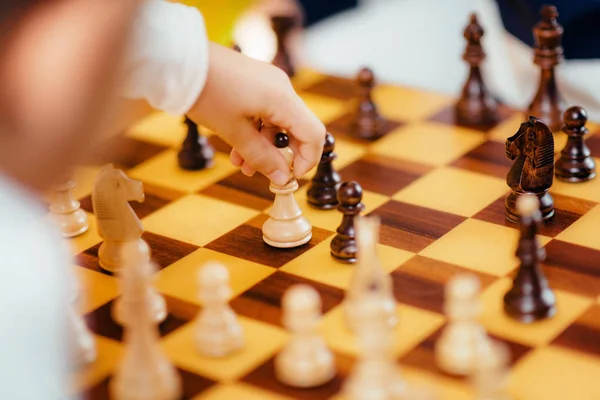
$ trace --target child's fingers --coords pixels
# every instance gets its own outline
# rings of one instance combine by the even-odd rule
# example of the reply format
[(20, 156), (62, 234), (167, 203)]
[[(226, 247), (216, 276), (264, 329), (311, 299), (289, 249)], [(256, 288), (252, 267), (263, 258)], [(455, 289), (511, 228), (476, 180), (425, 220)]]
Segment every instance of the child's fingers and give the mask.
[(240, 154), (235, 150), (237, 149), (232, 149), (230, 155), (230, 161), (233, 166), (237, 167), (241, 167), (244, 161)]
[(249, 177), (253, 176), (255, 173), (257, 171), (248, 164), (244, 162), (243, 162), (241, 166), (241, 172), (245, 175)]

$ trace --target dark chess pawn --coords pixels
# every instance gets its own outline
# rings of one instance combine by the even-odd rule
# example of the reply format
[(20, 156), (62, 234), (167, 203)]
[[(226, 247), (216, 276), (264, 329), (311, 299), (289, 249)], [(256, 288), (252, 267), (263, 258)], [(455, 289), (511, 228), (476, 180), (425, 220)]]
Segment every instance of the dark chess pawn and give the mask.
[(555, 175), (558, 179), (570, 182), (584, 182), (593, 179), (596, 175), (595, 166), (595, 162), (589, 149), (584, 142), (584, 136), (588, 133), (588, 129), (584, 126), (587, 122), (587, 112), (581, 107), (575, 106), (566, 110), (563, 116), (564, 124), (562, 130), (569, 136), (566, 145), (562, 150), (560, 159), (555, 163)]
[(335, 143), (334, 136), (327, 132), (325, 138), (325, 142), (322, 155), (314, 177), (311, 182), (307, 192), (307, 202), (314, 207), (321, 209), (330, 209), (334, 207), (338, 204), (337, 195), (337, 191), (341, 181), (340, 175), (335, 170), (332, 163), (338, 156), (334, 153)]
[(338, 208), (343, 214), (342, 222), (336, 230), (337, 234), (332, 240), (330, 245), (331, 255), (336, 259), (344, 262), (355, 263), (357, 250), (356, 241), (356, 234), (354, 226), (354, 220), (365, 208), (362, 202), (362, 188), (356, 181), (349, 181), (341, 184), (338, 190), (337, 198), (339, 202)]
[(517, 206), (520, 216), (520, 237), (516, 254), (520, 261), (520, 265), (512, 287), (504, 296), (504, 308), (506, 313), (513, 318), (524, 323), (530, 323), (538, 320), (552, 317), (556, 312), (556, 301), (555, 296), (547, 281), (540, 264), (544, 261), (546, 255), (545, 250), (538, 242), (537, 235), (541, 221), (541, 215), (539, 209), (539, 202), (534, 195), (524, 195), (518, 199)]
[(272, 64), (282, 69), (291, 79), (295, 74), (295, 70), (288, 49), (288, 42), (289, 36), (293, 29), (295, 29), (298, 25), (297, 17), (291, 15), (287, 16), (275, 16), (271, 17), (271, 23), (272, 29), (275, 34), (277, 41), (277, 46), (276, 53), (272, 61)]
[(536, 117), (540, 119), (554, 132), (558, 131), (561, 127), (562, 123), (561, 119), (564, 108), (564, 101), (558, 90), (556, 83), (554, 69), (564, 58), (563, 49), (561, 44), (563, 33), (563, 27), (557, 22), (558, 12), (555, 6), (549, 5), (544, 5), (541, 9), (541, 21), (536, 24), (533, 29), (533, 33), (535, 41), (534, 50), (534, 62), (540, 69), (540, 80), (537, 92), (528, 109), (528, 114)]
[(200, 170), (206, 168), (212, 167), (214, 163), (214, 149), (208, 142), (206, 138), (200, 135), (197, 124), (186, 116), (184, 121), (188, 128), (186, 137), (183, 143), (182, 148), (178, 155), (179, 166), (184, 169), (189, 170)]
[(507, 184), (513, 190), (507, 197), (505, 202), (506, 212), (506, 217), (510, 222), (519, 222), (519, 213), (517, 209), (517, 199), (527, 193), (536, 195), (540, 202), (541, 215), (543, 220), (551, 219), (554, 214), (554, 200), (548, 191), (553, 182), (554, 170), (554, 140), (552, 132), (542, 121), (530, 115), (528, 121), (522, 123), (516, 134), (506, 140), (506, 154), (508, 158), (515, 161), (507, 175)]
[(359, 72), (356, 79), (357, 91), (357, 107), (354, 118), (354, 131), (356, 136), (361, 139), (373, 140), (381, 137), (384, 133), (386, 124), (386, 120), (379, 115), (377, 108), (372, 99), (371, 93), (375, 85), (375, 78), (373, 72), (368, 68), (362, 68)]
[(475, 14), (471, 14), (469, 23), (464, 32), (464, 36), (467, 41), (466, 49), (463, 55), (463, 59), (468, 63), (470, 67), (468, 77), (463, 87), (460, 98), (456, 105), (455, 109), (457, 122), (464, 125), (473, 126), (484, 126), (492, 124), (498, 120), (497, 107), (497, 103), (489, 93), (487, 88), (484, 83), (480, 69), (480, 64), (485, 58), (485, 54), (481, 43), (481, 39), (484, 34), (484, 30), (479, 24)]

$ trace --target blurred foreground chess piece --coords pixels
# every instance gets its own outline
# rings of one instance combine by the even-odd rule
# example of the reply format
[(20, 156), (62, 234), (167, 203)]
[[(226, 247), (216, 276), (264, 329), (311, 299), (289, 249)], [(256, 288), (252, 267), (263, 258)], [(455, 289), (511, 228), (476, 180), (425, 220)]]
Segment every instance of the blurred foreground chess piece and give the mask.
[(197, 124), (186, 116), (183, 120), (187, 126), (187, 134), (180, 151), (178, 154), (178, 158), (179, 166), (186, 170), (200, 170), (214, 166), (214, 149), (208, 142), (207, 138), (201, 135)]
[(483, 354), (478, 354), (475, 358), (473, 371), (469, 379), (472, 387), (475, 389), (476, 395), (475, 400), (513, 400), (514, 398), (508, 393), (509, 373), (510, 373), (509, 366), (511, 354), (507, 344), (494, 339), (491, 343), (490, 351)]
[(553, 132), (557, 132), (561, 128), (562, 122), (562, 114), (565, 106), (556, 84), (554, 69), (564, 58), (562, 45), (563, 27), (557, 23), (558, 12), (556, 7), (551, 5), (545, 5), (540, 9), (541, 21), (536, 24), (533, 29), (533, 33), (535, 41), (534, 52), (534, 63), (540, 67), (540, 81), (537, 92), (528, 109), (528, 114), (536, 117), (542, 120)]
[(297, 284), (287, 289), (282, 298), (283, 324), (291, 334), (290, 342), (275, 356), (274, 365), (276, 378), (281, 382), (292, 387), (303, 388), (308, 388), (320, 386), (332, 380), (336, 374), (335, 357), (318, 331), (322, 313), (322, 303), (318, 292), (311, 286), (304, 284)]
[(210, 262), (203, 266), (198, 273), (199, 299), (203, 307), (196, 318), (195, 342), (198, 353), (208, 357), (224, 357), (244, 348), (244, 332), (235, 314), (229, 305), (229, 301), (232, 294), (230, 282), (229, 272), (225, 266), (216, 262)]
[(480, 64), (485, 58), (485, 53), (481, 44), (481, 39), (484, 34), (484, 30), (480, 25), (477, 20), (476, 14), (471, 14), (469, 23), (464, 32), (464, 36), (467, 41), (466, 49), (463, 55), (463, 59), (470, 65), (468, 77), (463, 87), (460, 98), (456, 104), (455, 110), (456, 114), (456, 119), (459, 124), (470, 126), (490, 126), (498, 120), (497, 103), (489, 93), (482, 76), (480, 68)]
[(359, 72), (356, 78), (357, 92), (356, 100), (357, 106), (354, 117), (353, 126), (355, 136), (361, 139), (370, 140), (374, 140), (384, 135), (387, 123), (387, 121), (380, 115), (372, 98), (372, 91), (375, 85), (375, 78), (371, 69), (367, 68), (362, 68)]
[(334, 152), (335, 146), (335, 138), (327, 131), (325, 138), (325, 142), (320, 162), (319, 162), (315, 175), (311, 181), (307, 193), (307, 200), (310, 205), (319, 209), (333, 209), (338, 203), (337, 194), (337, 190), (341, 182), (341, 178), (333, 166), (333, 162), (337, 156)]
[(299, 21), (297, 16), (293, 15), (279, 15), (271, 17), (271, 24), (277, 40), (277, 46), (276, 53), (272, 61), (273, 64), (283, 70), (290, 78), (294, 76), (296, 71), (292, 61), (289, 49), (289, 43), (290, 33), (299, 26)]
[(361, 202), (363, 193), (360, 185), (354, 181), (349, 181), (340, 185), (337, 194), (337, 198), (339, 202), (338, 209), (343, 215), (342, 220), (336, 231), (336, 235), (332, 240), (330, 244), (331, 255), (337, 260), (350, 263), (355, 263), (357, 254), (356, 237), (356, 233), (354, 225), (354, 220), (365, 208), (364, 204)]
[(281, 132), (275, 135), (274, 141), (275, 145), (280, 151), (286, 160), (290, 171), (288, 184), (281, 186), (271, 183), (269, 188), (271, 192), (275, 194), (275, 199), (272, 207), (269, 213), (269, 219), (263, 224), (262, 229), (263, 238), (264, 242), (271, 246), (279, 248), (289, 248), (301, 246), (309, 242), (312, 237), (312, 226), (306, 217), (304, 217), (300, 208), (294, 196), (299, 187), (298, 183), (292, 172), (292, 168), (294, 156), (292, 149), (289, 146), (289, 137), (284, 133)]
[(72, 358), (72, 365), (75, 370), (90, 364), (97, 359), (97, 348), (95, 338), (82, 315), (78, 311), (76, 305), (77, 301), (81, 298), (80, 295), (81, 286), (74, 275), (70, 281), (72, 293), (70, 303), (68, 307), (68, 332), (69, 342)]
[(519, 215), (516, 204), (518, 197), (528, 193), (536, 195), (540, 202), (541, 219), (546, 220), (552, 218), (554, 214), (554, 201), (548, 191), (553, 182), (554, 170), (554, 140), (552, 132), (541, 120), (530, 116), (528, 121), (522, 123), (518, 131), (506, 140), (506, 154), (508, 158), (515, 161), (507, 176), (507, 184), (513, 190), (507, 197), (505, 202), (506, 212), (506, 217), (510, 222), (519, 222)]
[(74, 237), (83, 234), (88, 230), (89, 226), (87, 215), (84, 210), (80, 208), (80, 203), (73, 197), (73, 190), (75, 186), (75, 182), (71, 180), (65, 183), (60, 185), (55, 188), (51, 203), (49, 207), (53, 219), (62, 233), (63, 237), (68, 238)]
[(175, 367), (166, 355), (160, 343), (160, 335), (158, 329), (158, 323), (152, 316), (147, 282), (151, 279), (152, 270), (148, 268), (136, 268), (139, 264), (139, 256), (138, 247), (135, 242), (129, 242), (120, 247), (121, 253), (120, 257), (123, 261), (123, 285), (127, 300), (123, 305), (126, 318), (124, 322), (124, 338), (123, 355), (109, 384), (110, 398), (116, 400), (147, 399), (174, 400), (180, 399), (182, 395), (182, 381)]
[(479, 298), (480, 292), (480, 281), (474, 274), (461, 274), (452, 278), (445, 287), (444, 309), (449, 321), (443, 330), (435, 345), (435, 357), (436, 365), (443, 371), (449, 374), (459, 376), (465, 376), (473, 372), (474, 361), (479, 357), (483, 357), (490, 352), (491, 341), (485, 330), (479, 321), (482, 309)]
[(150, 262), (150, 249), (146, 243), (141, 237), (144, 231), (141, 222), (128, 202), (132, 201), (143, 202), (145, 198), (142, 182), (133, 180), (127, 177), (123, 171), (115, 168), (112, 164), (108, 164), (100, 170), (96, 179), (92, 193), (92, 203), (97, 222), (98, 233), (103, 240), (98, 251), (99, 263), (102, 268), (110, 272), (118, 272), (121, 267), (121, 247), (127, 243), (136, 243), (139, 253), (146, 262)]
[(595, 170), (596, 166), (590, 151), (584, 141), (584, 136), (589, 132), (585, 125), (587, 122), (587, 112), (581, 107), (575, 106), (566, 110), (563, 117), (564, 123), (562, 130), (569, 137), (565, 146), (562, 150), (560, 158), (555, 165), (555, 174), (558, 179), (569, 182), (584, 182), (595, 178), (596, 174)]
[(381, 222), (379, 218), (374, 216), (364, 217), (359, 216), (355, 218), (357, 252), (357, 264), (343, 303), (343, 313), (346, 326), (353, 332), (357, 332), (362, 323), (359, 310), (361, 304), (367, 297), (375, 299), (378, 303), (379, 311), (383, 317), (387, 326), (394, 327), (398, 324), (398, 320), (391, 276), (385, 271), (377, 254), (377, 247)]
[(546, 254), (545, 250), (540, 244), (537, 238), (537, 234), (541, 223), (541, 217), (539, 209), (539, 203), (534, 195), (523, 195), (517, 201), (517, 206), (520, 217), (520, 236), (516, 254), (520, 261), (520, 265), (512, 287), (504, 297), (504, 309), (509, 316), (523, 323), (530, 323), (534, 321), (551, 317), (556, 313), (556, 301), (554, 293), (549, 286), (540, 264), (544, 261)]

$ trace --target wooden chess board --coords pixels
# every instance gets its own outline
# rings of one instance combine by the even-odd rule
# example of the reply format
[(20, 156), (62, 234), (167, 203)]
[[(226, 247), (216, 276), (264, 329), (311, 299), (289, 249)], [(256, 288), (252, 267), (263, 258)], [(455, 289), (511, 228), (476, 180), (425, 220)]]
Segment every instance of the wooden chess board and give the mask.
[[(443, 312), (444, 283), (457, 273), (472, 272), (482, 279), (483, 322), (490, 335), (507, 343), (512, 353), (510, 391), (518, 400), (600, 399), (600, 205), (600, 178), (584, 184), (571, 184), (555, 181), (551, 190), (556, 204), (556, 216), (542, 229), (540, 240), (548, 252), (544, 268), (557, 297), (558, 312), (553, 319), (529, 325), (518, 324), (503, 313), (502, 302), (518, 263), (514, 255), (518, 236), (517, 229), (505, 221), (503, 201), (509, 190), (504, 180), (511, 162), (505, 157), (504, 140), (517, 130), (525, 115), (505, 108), (498, 124), (473, 130), (453, 124), (452, 97), (395, 86), (379, 84), (373, 94), (381, 113), (391, 121), (388, 134), (373, 142), (356, 141), (347, 136), (353, 81), (303, 70), (294, 80), (297, 90), (336, 138), (336, 167), (344, 180), (357, 180), (364, 189), (365, 214), (380, 215), (382, 226), (378, 254), (386, 271), (392, 276), (400, 321), (392, 350), (407, 381), (426, 386), (446, 400), (472, 399), (468, 381), (439, 373), (433, 361), (433, 346), (447, 320)], [(126, 145), (113, 162), (145, 185), (146, 201), (132, 204), (147, 230), (144, 235), (160, 268), (154, 283), (167, 300), (169, 316), (160, 327), (163, 348), (182, 375), (186, 399), (205, 400), (339, 399), (339, 390), (357, 357), (355, 340), (343, 325), (340, 305), (354, 268), (331, 259), (328, 246), (342, 215), (337, 211), (311, 210), (306, 201), (308, 176), (295, 196), (313, 226), (313, 239), (305, 246), (290, 250), (273, 249), (262, 243), (261, 228), (273, 199), (266, 179), (258, 174), (250, 179), (229, 164), (228, 146), (213, 135), (210, 140), (217, 150), (214, 168), (198, 172), (182, 171), (177, 164), (177, 154), (187, 130), (179, 117), (157, 114), (132, 127), (127, 134)], [(97, 251), (101, 240), (97, 233), (89, 195), (98, 167), (86, 167), (77, 172), (76, 196), (89, 213), (90, 230), (71, 241), (84, 294), (78, 306), (96, 336), (99, 356), (96, 362), (74, 374), (74, 390), (91, 399), (108, 399), (107, 386), (123, 348), (121, 328), (110, 318), (110, 309), (119, 292), (117, 279), (99, 270)], [(274, 377), (273, 358), (290, 337), (281, 324), (280, 299), (290, 285), (303, 282), (314, 286), (323, 298), (322, 332), (337, 357), (338, 376), (320, 389), (296, 390), (280, 384)], [(247, 339), (244, 351), (224, 359), (210, 359), (199, 356), (193, 347), (193, 320), (201, 306), (197, 299), (196, 272), (208, 260), (222, 261), (230, 271), (234, 296), (230, 304), (239, 316)], [(587, 143), (600, 164), (600, 128), (590, 123)], [(556, 152), (560, 151), (566, 139), (563, 133), (556, 133)]]

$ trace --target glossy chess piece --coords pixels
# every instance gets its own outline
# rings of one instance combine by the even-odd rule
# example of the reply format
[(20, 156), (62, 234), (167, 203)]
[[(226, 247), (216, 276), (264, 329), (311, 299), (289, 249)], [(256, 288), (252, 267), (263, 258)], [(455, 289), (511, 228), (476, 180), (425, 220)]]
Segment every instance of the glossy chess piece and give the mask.
[(362, 199), (363, 192), (361, 186), (356, 181), (349, 181), (341, 184), (338, 190), (337, 198), (339, 203), (338, 209), (343, 215), (342, 220), (336, 231), (336, 235), (332, 240), (330, 244), (331, 255), (337, 260), (350, 263), (355, 263), (357, 254), (356, 233), (354, 225), (355, 218), (365, 209)]
[(338, 156), (334, 153), (335, 143), (334, 136), (327, 132), (325, 138), (325, 142), (322, 155), (316, 172), (307, 191), (307, 200), (310, 205), (319, 209), (333, 209), (338, 203), (337, 194), (337, 190), (341, 183), (341, 177), (334, 168), (332, 163)]
[(564, 125), (562, 129), (564, 133), (568, 136), (567, 142), (561, 153), (560, 159), (555, 163), (555, 175), (558, 179), (569, 182), (584, 182), (595, 178), (596, 174), (595, 170), (596, 166), (590, 151), (584, 141), (584, 136), (589, 132), (586, 127), (587, 119), (587, 112), (581, 107), (575, 106), (566, 110), (563, 116)]
[(356, 78), (357, 92), (357, 97), (356, 99), (358, 103), (353, 122), (354, 126), (354, 133), (359, 139), (374, 140), (384, 135), (385, 128), (387, 123), (385, 119), (380, 115), (376, 106), (372, 98), (372, 91), (375, 85), (375, 78), (372, 70), (368, 68), (362, 68), (359, 72)]
[(55, 187), (54, 195), (51, 203), (49, 207), (53, 219), (62, 233), (62, 237), (69, 238), (84, 234), (89, 228), (88, 217), (84, 210), (80, 208), (80, 203), (73, 197), (73, 190), (75, 186), (75, 182), (71, 180)]
[(184, 121), (187, 126), (187, 134), (180, 151), (178, 154), (178, 158), (179, 166), (186, 170), (200, 170), (214, 166), (214, 149), (208, 142), (207, 138), (201, 135), (197, 124), (186, 116)]

